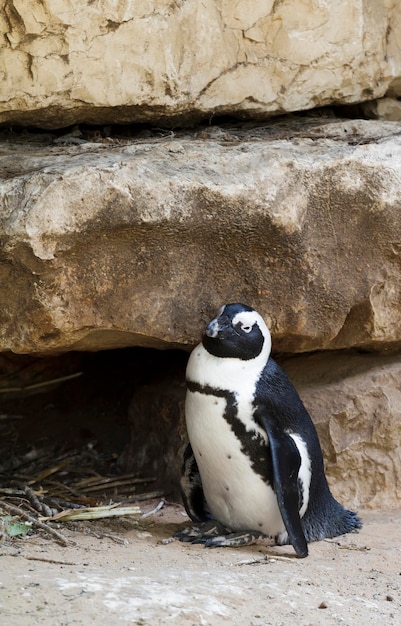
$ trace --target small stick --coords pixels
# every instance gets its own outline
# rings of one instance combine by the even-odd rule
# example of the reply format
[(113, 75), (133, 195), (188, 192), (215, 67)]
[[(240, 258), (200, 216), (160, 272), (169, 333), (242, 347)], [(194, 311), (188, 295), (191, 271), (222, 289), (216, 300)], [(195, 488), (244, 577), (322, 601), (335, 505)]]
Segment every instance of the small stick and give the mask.
[(154, 509), (141, 515), (141, 519), (146, 518), (154, 514), (160, 510), (164, 505), (165, 504), (163, 500), (161, 500)]
[(26, 513), (19, 508), (13, 505), (5, 503), (4, 501), (0, 501), (0, 507), (10, 513), (21, 517), (32, 524), (32, 525), (41, 529), (51, 536), (59, 543), (63, 546), (67, 546), (68, 542), (62, 534)]
[(42, 481), (55, 473), (59, 472), (62, 469), (67, 466), (71, 463), (71, 458), (66, 458), (68, 459), (65, 459), (57, 465), (42, 471), (41, 473), (31, 480), (29, 482), (31, 485)]
[(83, 372), (76, 372), (76, 373), (61, 377), (41, 382), (23, 386), (17, 386), (2, 388), (0, 388), (0, 394), (5, 393), (17, 392), (21, 392), (35, 389), (47, 386), (53, 384), (62, 382), (76, 378), (83, 374)]
[(111, 533), (103, 532), (102, 533), (91, 531), (90, 528), (87, 532), (96, 538), (100, 539), (104, 538), (108, 538), (120, 545), (127, 545), (129, 541), (125, 539), (117, 536)]
[(135, 484), (144, 484), (151, 482), (155, 482), (155, 477), (144, 478), (130, 477), (125, 477), (117, 478), (113, 477), (99, 478), (95, 478), (85, 479), (74, 484), (74, 488), (85, 489), (86, 492), (98, 491), (122, 486), (126, 486), (128, 487)]
[[(52, 520), (65, 522), (66, 521), (75, 521), (101, 519), (111, 517), (118, 517), (126, 515), (135, 515), (139, 516), (141, 513), (139, 507), (130, 505), (126, 506), (115, 503), (116, 504), (93, 507), (88, 507), (84, 509), (74, 509), (62, 511), (51, 517)], [(47, 521), (49, 518), (42, 517), (41, 521)]]
[(371, 548), (368, 546), (364, 545), (364, 546), (353, 544), (341, 544), (339, 543), (338, 545), (339, 549), (353, 550), (360, 551), (369, 551)]
[(23, 555), (25, 559), (33, 561), (38, 561), (53, 564), (67, 565), (71, 566), (75, 566), (78, 564), (76, 563), (56, 560), (37, 557), (31, 556), (27, 556)]
[(246, 565), (261, 564), (268, 564), (273, 563), (277, 560), (294, 562), (295, 560), (292, 556), (277, 555), (275, 554), (271, 556), (267, 555), (263, 557), (254, 559), (249, 559), (237, 562), (232, 565), (239, 566)]
[(136, 502), (148, 500), (157, 498), (165, 496), (163, 491), (153, 491), (155, 492), (150, 492), (142, 494), (134, 495), (128, 498), (124, 501), (131, 502)]
[(50, 505), (56, 509), (56, 507), (63, 509), (69, 508), (70, 509), (81, 509), (86, 508), (87, 505), (81, 504), (76, 503), (59, 498), (55, 497), (49, 497), (51, 498), (47, 498)]
[(30, 487), (26, 485), (23, 490), (25, 494), (29, 500), (33, 508), (39, 513), (45, 516), (49, 517), (54, 516), (57, 512), (57, 510), (51, 508), (44, 503), (40, 501), (34, 492)]

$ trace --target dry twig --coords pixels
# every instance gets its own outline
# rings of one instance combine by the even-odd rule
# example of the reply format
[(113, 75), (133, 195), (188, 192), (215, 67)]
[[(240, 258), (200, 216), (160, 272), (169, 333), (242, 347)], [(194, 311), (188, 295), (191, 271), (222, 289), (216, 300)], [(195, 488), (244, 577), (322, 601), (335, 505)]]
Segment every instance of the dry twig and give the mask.
[(60, 533), (54, 529), (50, 527), (41, 521), (35, 518), (14, 505), (3, 502), (5, 501), (0, 501), (0, 507), (7, 512), (13, 515), (18, 516), (27, 521), (34, 527), (36, 527), (42, 530), (46, 533), (51, 536), (59, 543), (64, 547), (68, 545), (67, 539)]
[(82, 509), (71, 509), (62, 511), (51, 517), (41, 517), (40, 521), (47, 521), (51, 520), (56, 521), (71, 521), (88, 520), (101, 519), (111, 517), (118, 517), (126, 515), (133, 515), (138, 516), (142, 513), (139, 507), (130, 505), (128, 506), (121, 506), (118, 504), (114, 504), (110, 505), (94, 507), (89, 507)]
[(0, 394), (9, 393), (22, 392), (48, 386), (54, 384), (59, 383), (79, 377), (84, 373), (82, 372), (76, 372), (76, 373), (61, 377), (41, 382), (31, 384), (23, 386), (14, 386), (10, 387), (0, 388)]
[(150, 511), (141, 515), (141, 519), (146, 518), (154, 514), (160, 510), (164, 505), (165, 504), (163, 500), (161, 500), (157, 505), (156, 507), (155, 507)]

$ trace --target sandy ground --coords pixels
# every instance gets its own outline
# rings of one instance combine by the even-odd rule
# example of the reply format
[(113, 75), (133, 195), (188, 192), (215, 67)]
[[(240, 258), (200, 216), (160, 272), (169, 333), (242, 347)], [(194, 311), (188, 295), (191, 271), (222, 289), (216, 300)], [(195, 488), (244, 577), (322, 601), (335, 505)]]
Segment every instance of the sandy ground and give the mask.
[(274, 625), (318, 626), (322, 624), (337, 625), (401, 624), (401, 511), (363, 513), (364, 527), (361, 532), (310, 545), (310, 556), (304, 560), (295, 558), (291, 547), (271, 547), (267, 543), (238, 549), (208, 549), (170, 539), (177, 526), (188, 522), (181, 507), (166, 505), (160, 512), (138, 522), (129, 519), (83, 523), (76, 530), (61, 528), (72, 544), (65, 548), (39, 535), (0, 545), (1, 566), (0, 581), (0, 623), (9, 626), (117, 625), (121, 624), (198, 626), (228, 624), (243, 626)]

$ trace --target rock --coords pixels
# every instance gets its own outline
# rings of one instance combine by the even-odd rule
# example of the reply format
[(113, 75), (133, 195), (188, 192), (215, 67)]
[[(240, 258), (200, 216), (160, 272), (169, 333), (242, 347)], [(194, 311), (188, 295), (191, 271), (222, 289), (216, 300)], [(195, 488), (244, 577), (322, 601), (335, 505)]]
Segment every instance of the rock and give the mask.
[(130, 404), (128, 417), (131, 429), (130, 440), (124, 449), (118, 460), (118, 466), (125, 473), (134, 473), (140, 476), (156, 478), (152, 488), (160, 488), (176, 501), (180, 501), (180, 478), (184, 452), (188, 440), (185, 423), (184, 404), (186, 390), (185, 383), (185, 367), (182, 371), (173, 374), (168, 366), (162, 380), (146, 385), (138, 387), (135, 391)]
[(370, 0), (368, 8), (363, 1), (334, 3), (324, 0), (309, 6), (300, 0), (275, 3), (250, 0), (227, 1), (145, 2), (118, 3), (107, 0), (84, 3), (77, 12), (75, 4), (61, 1), (7, 0), (0, 12), (0, 20), (3, 36), (0, 57), (1, 80), (0, 123), (58, 128), (81, 122), (97, 124), (154, 121), (170, 124), (225, 114), (263, 117), (330, 104), (352, 103), (380, 97), (390, 90), (398, 90), (401, 74), (401, 24), (399, 0)]
[(390, 121), (401, 121), (401, 102), (399, 99), (392, 97), (386, 97), (380, 99), (365, 103), (361, 105), (364, 116), (370, 119), (376, 119)]
[(401, 505), (401, 495), (399, 487), (401, 479), (401, 394), (400, 386), (401, 366), (400, 356), (383, 356), (363, 354), (348, 354), (340, 353), (305, 355), (285, 360), (281, 364), (290, 377), (315, 422), (323, 450), (327, 475), (332, 491), (339, 500), (351, 507), (382, 509)]
[(396, 349), (401, 345), (400, 307), (401, 299), (401, 218), (399, 207), (401, 180), (400, 124), (370, 121), (304, 120), (290, 124), (280, 123), (248, 129), (224, 129), (214, 137), (202, 139), (193, 134), (104, 145), (88, 142), (78, 145), (58, 146), (5, 142), (1, 145), (0, 224), (1, 241), (0, 288), (0, 350), (21, 353), (56, 353), (72, 350), (96, 350), (129, 346), (165, 348), (193, 346), (198, 341), (204, 325), (226, 301), (245, 301), (259, 310), (271, 328), (276, 350), (289, 353), (333, 348)]

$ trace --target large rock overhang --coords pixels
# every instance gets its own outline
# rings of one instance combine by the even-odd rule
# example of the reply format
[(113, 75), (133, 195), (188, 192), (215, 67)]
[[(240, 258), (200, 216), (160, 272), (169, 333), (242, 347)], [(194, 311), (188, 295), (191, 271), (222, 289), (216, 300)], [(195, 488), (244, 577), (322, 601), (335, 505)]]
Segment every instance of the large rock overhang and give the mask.
[(257, 308), (271, 326), (275, 350), (292, 353), (324, 349), (355, 348), (385, 350), (401, 346), (400, 304), (401, 300), (401, 213), (400, 209), (401, 167), (400, 124), (368, 121), (304, 120), (247, 129), (218, 129), (208, 133), (178, 133), (162, 138), (101, 144), (90, 142), (70, 146), (4, 142), (1, 146), (2, 176), (1, 187), (0, 350), (21, 353), (46, 353), (131, 346), (190, 348), (198, 341), (205, 322), (226, 302), (243, 301)]

